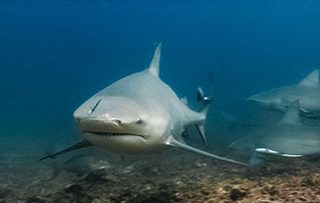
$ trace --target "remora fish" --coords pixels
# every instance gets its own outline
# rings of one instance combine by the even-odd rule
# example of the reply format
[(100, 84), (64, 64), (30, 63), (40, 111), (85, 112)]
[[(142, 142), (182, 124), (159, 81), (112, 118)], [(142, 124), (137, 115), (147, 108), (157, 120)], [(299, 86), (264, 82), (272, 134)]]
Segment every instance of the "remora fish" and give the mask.
[(289, 105), (296, 100), (299, 100), (300, 105), (300, 109), (305, 115), (310, 116), (320, 116), (320, 92), (319, 73), (319, 69), (312, 72), (299, 83), (295, 85), (287, 86), (265, 91), (261, 93), (251, 96), (246, 100), (254, 101), (271, 108), (279, 109), (284, 111), (287, 110)]
[(159, 44), (155, 51), (154, 55), (149, 67), (143, 71), (129, 75), (119, 80), (97, 93), (81, 105), (74, 113), (74, 118), (80, 129), (85, 137), (83, 141), (57, 153), (44, 157), (40, 160), (51, 158), (63, 153), (90, 146), (97, 146), (113, 152), (132, 154), (135, 153), (145, 153), (161, 151), (169, 146), (177, 147), (185, 149), (217, 159), (243, 165), (242, 163), (201, 150), (188, 145), (181, 141), (181, 134), (192, 126), (196, 126), (203, 140), (206, 141), (203, 131), (206, 115), (209, 105), (208, 98), (203, 95), (200, 88), (198, 92), (198, 99), (202, 100), (205, 104), (203, 109), (199, 112), (194, 111), (189, 108), (180, 100), (172, 89), (159, 78), (159, 66), (160, 60), (161, 44)]

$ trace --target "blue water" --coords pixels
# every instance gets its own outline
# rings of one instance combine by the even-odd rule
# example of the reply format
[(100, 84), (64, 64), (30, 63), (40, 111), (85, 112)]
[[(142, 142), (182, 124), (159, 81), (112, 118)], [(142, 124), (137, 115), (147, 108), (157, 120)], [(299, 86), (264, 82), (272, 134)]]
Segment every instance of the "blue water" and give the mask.
[(320, 1), (265, 1), (224, 0), (206, 1), (110, 1), (106, 0), (58, 1), (2, 1), (0, 3), (0, 107), (0, 132), (1, 138), (21, 140), (23, 145), (34, 142), (46, 143), (57, 142), (63, 145), (73, 139), (78, 139), (73, 123), (72, 113), (79, 105), (94, 93), (127, 74), (142, 70), (147, 67), (155, 47), (159, 41), (163, 41), (163, 51), (161, 65), (161, 78), (173, 88), (179, 96), (188, 96), (190, 100), (194, 99), (195, 91), (198, 86), (202, 86), (213, 98), (213, 109), (227, 112), (233, 115), (243, 114), (249, 107), (244, 98), (260, 91), (296, 82), (315, 68), (320, 68)]

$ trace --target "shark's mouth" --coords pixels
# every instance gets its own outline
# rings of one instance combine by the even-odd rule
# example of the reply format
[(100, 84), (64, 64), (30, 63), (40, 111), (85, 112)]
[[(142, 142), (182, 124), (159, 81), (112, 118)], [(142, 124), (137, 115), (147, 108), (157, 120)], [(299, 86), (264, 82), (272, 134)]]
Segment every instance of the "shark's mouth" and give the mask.
[(84, 131), (84, 133), (94, 134), (96, 135), (108, 137), (122, 137), (126, 136), (139, 137), (145, 139), (145, 137), (143, 135), (130, 133), (123, 133), (107, 132), (102, 132), (88, 131)]

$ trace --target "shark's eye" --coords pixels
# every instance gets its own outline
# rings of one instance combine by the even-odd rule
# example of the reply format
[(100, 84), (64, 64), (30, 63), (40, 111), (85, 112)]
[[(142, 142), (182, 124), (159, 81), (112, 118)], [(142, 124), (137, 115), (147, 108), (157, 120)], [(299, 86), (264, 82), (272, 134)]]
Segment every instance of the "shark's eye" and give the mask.
[(117, 119), (112, 120), (118, 124), (121, 124), (122, 123), (121, 120)]
[(143, 124), (144, 123), (142, 119), (139, 118), (136, 122), (138, 124)]

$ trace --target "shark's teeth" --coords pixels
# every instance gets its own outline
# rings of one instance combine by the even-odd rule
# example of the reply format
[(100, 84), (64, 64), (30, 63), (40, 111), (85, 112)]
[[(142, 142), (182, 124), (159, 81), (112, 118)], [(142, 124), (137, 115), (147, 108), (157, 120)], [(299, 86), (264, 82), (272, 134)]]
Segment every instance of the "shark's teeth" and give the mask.
[(114, 133), (107, 133), (103, 135), (110, 136), (119, 136), (126, 135), (128, 134)]

